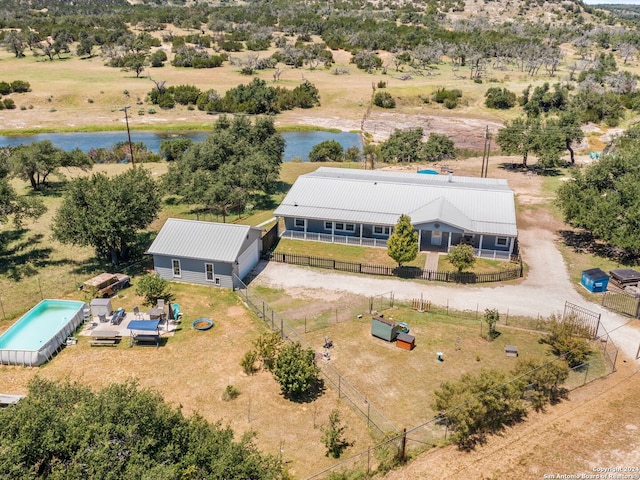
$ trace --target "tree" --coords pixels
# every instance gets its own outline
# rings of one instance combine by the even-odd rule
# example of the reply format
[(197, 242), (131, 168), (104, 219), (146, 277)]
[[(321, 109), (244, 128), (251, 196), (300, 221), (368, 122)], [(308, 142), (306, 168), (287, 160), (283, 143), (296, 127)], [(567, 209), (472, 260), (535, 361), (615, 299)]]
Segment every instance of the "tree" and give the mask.
[(334, 409), (330, 412), (329, 423), (327, 427), (322, 428), (323, 433), (322, 440), (326, 448), (326, 456), (328, 457), (339, 458), (345, 449), (354, 444), (346, 441), (344, 438), (344, 433), (347, 427), (341, 424), (340, 414), (338, 409)]
[(203, 205), (210, 211), (222, 214), (224, 221), (229, 211), (241, 209), (255, 197), (274, 191), (277, 185), (280, 167), (284, 150), (284, 138), (276, 131), (272, 117), (257, 118), (253, 124), (247, 117), (230, 118), (222, 115), (216, 122), (212, 133), (202, 142), (195, 143), (185, 151), (177, 162), (172, 162), (163, 180), (166, 189), (180, 196), (189, 203)]
[(620, 249), (630, 255), (640, 255), (640, 237), (637, 233), (640, 229), (640, 175), (637, 165), (637, 159), (640, 152), (639, 128), (637, 126), (630, 129), (613, 144), (614, 154), (602, 156), (599, 161), (580, 171), (574, 171), (572, 179), (559, 186), (556, 201), (563, 215), (565, 221), (573, 227), (585, 229), (593, 235), (595, 239), (601, 240), (613, 247)]
[(429, 161), (438, 161), (449, 158), (455, 158), (455, 144), (448, 136), (434, 133), (430, 133), (427, 140), (422, 147), (422, 159)]
[(464, 374), (458, 381), (444, 382), (434, 393), (435, 399), (432, 407), (440, 414), (443, 421), (453, 430), (452, 439), (463, 448), (472, 448), (475, 443), (484, 439), (487, 434), (499, 431), (505, 426), (519, 420), (526, 414), (525, 403), (521, 400), (522, 392), (522, 385), (518, 382), (510, 382), (504, 372), (483, 369), (478, 375)]
[(387, 162), (416, 162), (422, 160), (422, 147), (423, 129), (419, 127), (405, 130), (395, 129), (394, 131), (385, 142), (380, 145), (380, 153), (382, 161)]
[(110, 178), (103, 174), (95, 174), (90, 178), (80, 178), (70, 182), (61, 205), (54, 220), (52, 229), (55, 238), (63, 243), (94, 247), (99, 256), (109, 257), (114, 265), (130, 257), (132, 247), (136, 242), (138, 230), (145, 228), (155, 219), (160, 206), (159, 189), (150, 172), (142, 167), (135, 167), (122, 174)]
[(511, 155), (521, 155), (523, 159), (523, 166), (527, 168), (527, 161), (529, 152), (533, 150), (537, 137), (540, 125), (537, 119), (519, 117), (511, 121), (505, 122), (505, 126), (497, 131), (496, 141), (501, 148), (504, 154)]
[(25, 56), (24, 51), (27, 45), (22, 32), (15, 30), (11, 30), (5, 35), (4, 39), (4, 43), (7, 50), (15, 55), (16, 58), (20, 58)]
[(483, 319), (485, 323), (487, 323), (488, 327), (488, 331), (487, 338), (491, 341), (496, 335), (495, 325), (499, 322), (499, 313), (497, 309), (490, 309), (486, 308), (484, 314)]
[(127, 55), (123, 58), (124, 69), (126, 70), (135, 72), (137, 79), (140, 75), (149, 64), (148, 57), (147, 53), (131, 53)]
[(558, 360), (551, 362), (538, 361), (531, 359), (519, 359), (514, 370), (514, 376), (520, 377), (526, 397), (532, 404), (536, 411), (542, 411), (547, 403), (554, 404), (558, 403), (562, 398), (566, 396), (567, 390), (562, 386), (569, 376), (570, 371), (565, 360)]
[(562, 319), (553, 316), (546, 322), (550, 333), (539, 340), (540, 343), (549, 345), (552, 354), (556, 356), (564, 358), (567, 362), (570, 368), (577, 367), (587, 362), (594, 352), (592, 347), (589, 343), (588, 339), (590, 335), (589, 331), (579, 323), (574, 321), (571, 317)]
[(162, 278), (156, 273), (143, 275), (136, 281), (136, 295), (143, 296), (145, 305), (156, 305), (158, 300), (162, 299), (168, 302), (172, 301), (174, 299), (174, 295), (170, 291), (170, 286), (168, 281)]
[(291, 342), (284, 345), (278, 355), (273, 369), (273, 373), (276, 379), (280, 384), (283, 395), (288, 398), (295, 400), (301, 399), (313, 393), (319, 384), (319, 378), (320, 368), (316, 365), (314, 349), (309, 348), (303, 349), (302, 345), (298, 342)]
[(462, 272), (466, 269), (470, 268), (475, 262), (474, 250), (471, 245), (463, 244), (462, 243), (455, 246), (449, 251), (447, 255), (447, 259), (452, 265), (458, 269), (458, 272)]
[(411, 223), (411, 218), (403, 213), (394, 228), (387, 242), (387, 253), (393, 260), (397, 262), (399, 267), (406, 263), (413, 261), (417, 257), (419, 245), (418, 244), (418, 234)]
[(39, 478), (125, 478), (176, 479), (208, 478), (282, 480), (289, 478), (281, 460), (276, 456), (263, 454), (255, 447), (251, 433), (234, 440), (234, 431), (218, 423), (210, 424), (197, 414), (186, 418), (179, 408), (171, 406), (155, 391), (140, 388), (134, 381), (109, 385), (98, 392), (77, 383), (60, 383), (36, 377), (29, 383), (27, 396), (10, 409), (0, 409), (0, 477), (16, 479)]
[(50, 175), (56, 173), (60, 167), (76, 167), (86, 170), (92, 167), (93, 163), (87, 155), (77, 148), (69, 152), (67, 152), (54, 146), (50, 140), (46, 140), (18, 147), (13, 150), (9, 158), (13, 174), (19, 178), (29, 181), (34, 190), (39, 190), (45, 185), (47, 180)]
[(327, 140), (313, 146), (309, 154), (309, 161), (313, 162), (342, 161), (343, 159), (343, 148), (341, 144), (335, 140)]

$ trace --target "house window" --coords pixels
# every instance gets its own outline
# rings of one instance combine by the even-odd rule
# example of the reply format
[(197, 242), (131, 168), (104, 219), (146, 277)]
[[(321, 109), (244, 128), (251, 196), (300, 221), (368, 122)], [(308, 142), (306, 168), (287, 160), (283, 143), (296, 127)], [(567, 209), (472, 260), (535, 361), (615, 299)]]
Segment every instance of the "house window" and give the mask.
[(181, 278), (181, 267), (180, 260), (176, 259), (172, 260), (173, 277)]
[(495, 242), (496, 246), (507, 246), (508, 242), (508, 238), (506, 237), (497, 237)]
[(209, 281), (214, 281), (214, 271), (213, 264), (211, 263), (205, 263), (205, 268), (206, 280)]
[(388, 226), (374, 226), (373, 228), (374, 234), (383, 235), (389, 235), (390, 233), (390, 227)]
[(346, 224), (345, 226), (345, 230), (349, 232), (354, 232), (355, 230), (355, 224)]
[(305, 228), (306, 220), (304, 219), (299, 218), (295, 218), (294, 221), (294, 226), (297, 228)]
[(344, 230), (344, 223), (335, 223), (335, 230), (340, 230), (340, 231)]
[(214, 283), (216, 286), (220, 286), (221, 284), (220, 278), (219, 277), (215, 277), (215, 281)]
[(330, 221), (326, 221), (325, 220), (324, 225), (325, 230), (331, 231), (332, 229), (332, 222)]

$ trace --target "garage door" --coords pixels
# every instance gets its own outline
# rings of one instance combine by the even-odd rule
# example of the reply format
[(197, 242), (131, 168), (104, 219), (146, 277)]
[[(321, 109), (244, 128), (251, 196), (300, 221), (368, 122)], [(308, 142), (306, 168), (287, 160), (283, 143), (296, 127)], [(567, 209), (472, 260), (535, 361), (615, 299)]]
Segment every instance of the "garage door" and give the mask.
[(248, 274), (259, 261), (259, 239), (257, 239), (238, 257), (239, 269), (239, 277), (242, 279)]

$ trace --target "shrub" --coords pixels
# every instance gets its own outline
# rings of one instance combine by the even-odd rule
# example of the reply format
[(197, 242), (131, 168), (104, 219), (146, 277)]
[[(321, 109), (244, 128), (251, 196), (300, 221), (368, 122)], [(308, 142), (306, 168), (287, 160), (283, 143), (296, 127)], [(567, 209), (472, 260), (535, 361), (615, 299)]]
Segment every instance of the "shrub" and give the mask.
[(3, 98), (4, 107), (7, 109), (16, 109), (17, 107), (14, 100), (10, 98), (5, 98), (4, 100)]
[(25, 93), (30, 91), (31, 90), (30, 83), (26, 81), (19, 80), (15, 80), (11, 82), (11, 88), (12, 92), (17, 93)]
[(11, 85), (8, 82), (4, 81), (0, 81), (0, 95), (7, 95), (11, 93), (12, 91)]
[(396, 104), (395, 100), (390, 93), (386, 92), (382, 92), (378, 91), (374, 96), (374, 100), (373, 101), (374, 105), (378, 106), (378, 107), (390, 109), (391, 108), (395, 108)]
[(487, 108), (498, 109), (509, 109), (515, 106), (517, 95), (505, 88), (492, 87), (488, 89), (485, 95), (485, 105)]
[(449, 103), (454, 102), (453, 107), (446, 107), (449, 108), (453, 108), (457, 105), (458, 99), (462, 97), (462, 91), (457, 89), (448, 90), (444, 87), (437, 90), (432, 96), (432, 98), (436, 103), (445, 104), (445, 102), (449, 101)]
[(542, 337), (538, 342), (549, 345), (553, 355), (564, 357), (570, 367), (573, 368), (586, 363), (593, 354), (593, 350), (587, 339), (590, 335), (588, 330), (570, 318), (564, 319), (559, 319), (553, 316), (547, 322), (550, 330), (549, 335)]
[(222, 399), (225, 401), (229, 401), (235, 399), (239, 396), (240, 392), (237, 387), (236, 387), (232, 385), (227, 385), (223, 394)]
[(273, 371), (274, 376), (279, 383), (283, 394), (288, 398), (295, 399), (300, 399), (311, 394), (320, 382), (319, 377), (320, 369), (317, 365), (315, 359), (315, 351), (310, 348), (304, 349), (299, 342), (285, 344), (279, 353), (276, 359)]
[(245, 374), (250, 375), (254, 374), (258, 369), (256, 364), (258, 357), (257, 351), (251, 350), (246, 352), (241, 361), (241, 366)]
[(473, 247), (469, 245), (463, 244), (458, 244), (450, 250), (447, 255), (447, 259), (452, 265), (458, 269), (458, 272), (462, 272), (466, 269), (470, 268), (474, 264), (475, 260)]
[(141, 276), (136, 283), (136, 295), (143, 296), (145, 305), (155, 305), (159, 298), (170, 302), (174, 297), (170, 291), (170, 286), (168, 281), (162, 278), (158, 274), (154, 273)]
[(456, 153), (455, 150), (455, 143), (447, 136), (434, 133), (430, 133), (430, 134), (422, 149), (423, 153), (423, 158), (429, 161), (438, 161), (447, 158), (454, 158)]

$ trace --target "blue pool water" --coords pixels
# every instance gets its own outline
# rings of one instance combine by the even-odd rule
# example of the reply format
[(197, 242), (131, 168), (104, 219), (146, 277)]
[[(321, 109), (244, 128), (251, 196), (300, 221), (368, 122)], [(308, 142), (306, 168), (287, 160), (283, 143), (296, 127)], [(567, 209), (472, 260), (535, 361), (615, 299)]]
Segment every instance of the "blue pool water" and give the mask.
[(22, 350), (37, 351), (67, 326), (84, 306), (84, 302), (78, 301), (54, 300), (43, 300), (30, 310), (10, 327), (0, 338), (0, 349), (11, 350)]
[(438, 173), (436, 170), (430, 169), (424, 169), (422, 170), (418, 170), (417, 173), (422, 174), (429, 174), (438, 175)]

